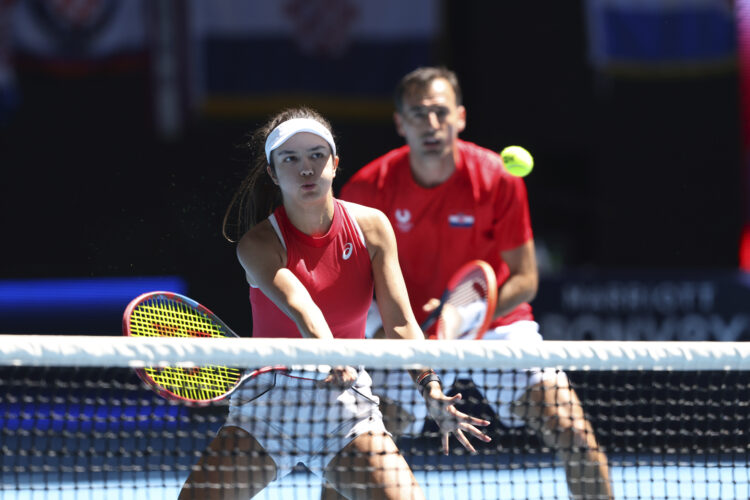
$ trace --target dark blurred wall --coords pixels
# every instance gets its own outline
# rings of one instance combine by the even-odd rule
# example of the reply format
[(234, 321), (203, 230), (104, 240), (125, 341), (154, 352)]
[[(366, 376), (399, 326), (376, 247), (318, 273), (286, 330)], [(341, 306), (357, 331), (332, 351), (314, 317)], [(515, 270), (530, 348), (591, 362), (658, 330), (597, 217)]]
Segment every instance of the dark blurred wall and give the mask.
[(536, 170), (526, 178), (537, 240), (546, 242), (566, 265), (584, 265), (598, 261), (592, 243), (596, 233), (594, 196), (598, 187), (594, 182), (594, 113), (597, 103), (594, 93), (594, 76), (587, 62), (586, 30), (581, 2), (550, 2), (543, 7), (526, 2), (499, 2), (458, 4), (449, 2), (447, 39), (445, 45), (448, 62), (461, 75), (468, 114), (468, 124), (465, 137), (498, 151), (510, 144), (524, 145), (535, 156)]
[(737, 268), (739, 241), (744, 214), (737, 75), (732, 73), (678, 81), (641, 82), (625, 81), (608, 81), (596, 109), (595, 158), (594, 182), (597, 189), (594, 200), (596, 211), (596, 265), (608, 267), (671, 268)]
[(536, 155), (537, 168), (527, 179), (536, 235), (563, 253), (563, 265), (620, 268), (736, 268), (739, 236), (742, 223), (742, 182), (738, 77), (736, 69), (694, 76), (615, 78), (595, 73), (588, 61), (585, 17), (580, 3), (554, 2), (543, 5), (525, 2), (468, 3), (450, 3), (447, 58), (463, 79), (470, 122), (465, 136), (498, 149), (512, 142), (524, 145)]

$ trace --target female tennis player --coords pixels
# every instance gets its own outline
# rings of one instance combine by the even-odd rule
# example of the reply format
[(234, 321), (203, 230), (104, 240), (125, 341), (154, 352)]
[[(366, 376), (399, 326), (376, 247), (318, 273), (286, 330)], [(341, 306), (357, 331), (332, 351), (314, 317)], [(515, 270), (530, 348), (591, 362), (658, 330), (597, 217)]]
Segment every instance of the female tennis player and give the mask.
[[(330, 125), (321, 115), (305, 107), (282, 111), (254, 134), (252, 143), (258, 156), (225, 214), (224, 233), (231, 242), (229, 216), (237, 210), (238, 258), (249, 282), (254, 337), (304, 337), (332, 341), (338, 338), (364, 338), (367, 313), (374, 290), (387, 336), (394, 339), (424, 339), (411, 310), (399, 265), (393, 231), (386, 217), (377, 210), (335, 199), (331, 189), (339, 162)], [(376, 397), (372, 395), (370, 378), (363, 369), (337, 367), (323, 373), (308, 372), (274, 373), (275, 388), (259, 393), (249, 382), (233, 394), (227, 420), (185, 482), (180, 498), (250, 498), (274, 480), (284, 476), (300, 461), (348, 498), (423, 499), (423, 494), (409, 467), (384, 426)], [(453, 405), (461, 396), (446, 397), (433, 370), (425, 369), (411, 373), (433, 418), (438, 422), (443, 436), (443, 452), (448, 453), (448, 438), (452, 433), (465, 448), (475, 452), (465, 432), (486, 442), (491, 440), (477, 428), (490, 422), (461, 413)]]

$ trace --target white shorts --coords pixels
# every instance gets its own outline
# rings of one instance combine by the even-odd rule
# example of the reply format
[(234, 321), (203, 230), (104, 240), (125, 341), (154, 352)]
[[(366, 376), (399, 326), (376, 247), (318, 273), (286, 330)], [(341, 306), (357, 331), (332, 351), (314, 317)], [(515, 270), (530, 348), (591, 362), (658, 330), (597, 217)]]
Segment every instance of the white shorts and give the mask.
[(276, 480), (288, 474), (299, 463), (303, 463), (318, 477), (323, 478), (325, 468), (338, 452), (359, 435), (370, 432), (387, 434), (378, 405), (379, 399), (371, 393), (371, 378), (364, 369), (360, 369), (355, 384), (348, 389), (333, 387), (319, 388), (314, 380), (295, 378), (299, 377), (320, 380), (327, 374), (316, 371), (292, 371), (292, 377), (277, 373), (274, 387), (252, 401), (246, 402), (257, 394), (257, 385), (268, 381), (274, 374), (260, 375), (266, 379), (248, 381), (231, 396), (229, 413), (225, 426), (240, 427), (249, 433), (259, 442), (274, 461), (277, 467)]
[[(441, 378), (445, 390), (453, 386), (457, 379), (471, 379), (477, 388), (481, 391), (500, 420), (506, 427), (516, 427), (524, 424), (523, 420), (511, 413), (511, 404), (520, 398), (529, 387), (537, 384), (543, 380), (559, 380), (567, 376), (559, 370), (545, 368), (511, 372), (458, 370), (442, 371), (433, 366)], [(406, 372), (377, 370), (370, 370), (376, 391), (379, 395), (401, 404), (405, 410), (416, 418), (404, 431), (408, 434), (417, 434), (421, 432), (427, 412), (424, 400), (418, 392), (412, 379)], [(498, 327), (485, 333), (483, 340), (507, 340), (522, 341), (526, 343), (542, 342), (538, 324), (533, 321), (519, 321), (512, 324)]]

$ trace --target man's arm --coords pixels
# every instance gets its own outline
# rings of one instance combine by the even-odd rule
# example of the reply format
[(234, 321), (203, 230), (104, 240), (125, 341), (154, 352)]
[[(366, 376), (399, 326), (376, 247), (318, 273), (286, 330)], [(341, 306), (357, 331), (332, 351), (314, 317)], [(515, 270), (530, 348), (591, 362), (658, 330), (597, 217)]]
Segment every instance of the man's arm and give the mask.
[(506, 315), (521, 304), (533, 300), (538, 290), (538, 272), (535, 253), (534, 242), (532, 238), (522, 245), (511, 250), (501, 252), (501, 256), (508, 266), (510, 274), (507, 280), (500, 286), (498, 294), (498, 302), (494, 317)]

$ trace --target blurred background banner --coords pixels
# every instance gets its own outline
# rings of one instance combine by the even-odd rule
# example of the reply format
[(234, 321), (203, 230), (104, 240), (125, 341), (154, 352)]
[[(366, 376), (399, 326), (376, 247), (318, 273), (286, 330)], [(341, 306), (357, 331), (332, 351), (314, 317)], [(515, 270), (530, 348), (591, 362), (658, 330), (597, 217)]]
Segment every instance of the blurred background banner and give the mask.
[(605, 73), (646, 77), (725, 71), (736, 64), (736, 31), (733, 0), (586, 0), (590, 57), (595, 67)]
[(540, 291), (533, 304), (536, 317), (542, 327), (545, 339), (552, 340), (708, 341), (750, 341), (750, 310), (746, 307), (750, 302), (750, 275), (737, 272), (660, 271), (620, 272), (611, 270), (600, 272), (565, 272), (544, 277), (540, 282)]
[(746, 271), (750, 271), (750, 0), (735, 0), (736, 4), (739, 92), (740, 96), (739, 101), (741, 121), (741, 140), (742, 160), (744, 168), (744, 174), (742, 180), (745, 195), (743, 200), (745, 223), (740, 246), (739, 259), (740, 267)]
[(18, 1), (13, 20), (13, 32), (15, 56), (24, 64), (38, 64), (49, 69), (71, 72), (91, 71), (96, 66), (107, 64), (121, 64), (131, 58), (144, 58), (147, 48), (146, 0), (132, 0), (125, 2), (118, 0), (79, 0), (71, 1), (25, 0)]
[(0, 325), (4, 332), (18, 334), (120, 335), (123, 312), (129, 303), (139, 295), (152, 291), (167, 291), (186, 294), (188, 283), (180, 276), (138, 276), (134, 277), (29, 279), (0, 280)]
[(11, 59), (12, 36), (11, 7), (14, 0), (0, 0), (0, 127), (10, 120), (11, 115), (18, 105), (18, 99), (16, 78), (15, 73)]
[(380, 117), (390, 115), (393, 85), (403, 74), (418, 66), (434, 62), (434, 50), (440, 27), (440, 0), (380, 0), (376, 2), (365, 0), (283, 0), (267, 2), (249, 2), (245, 0), (220, 0), (213, 2), (191, 1), (189, 17), (196, 44), (193, 64), (199, 108), (209, 115), (241, 115), (261, 112), (269, 114), (284, 106), (303, 101), (337, 116)]

